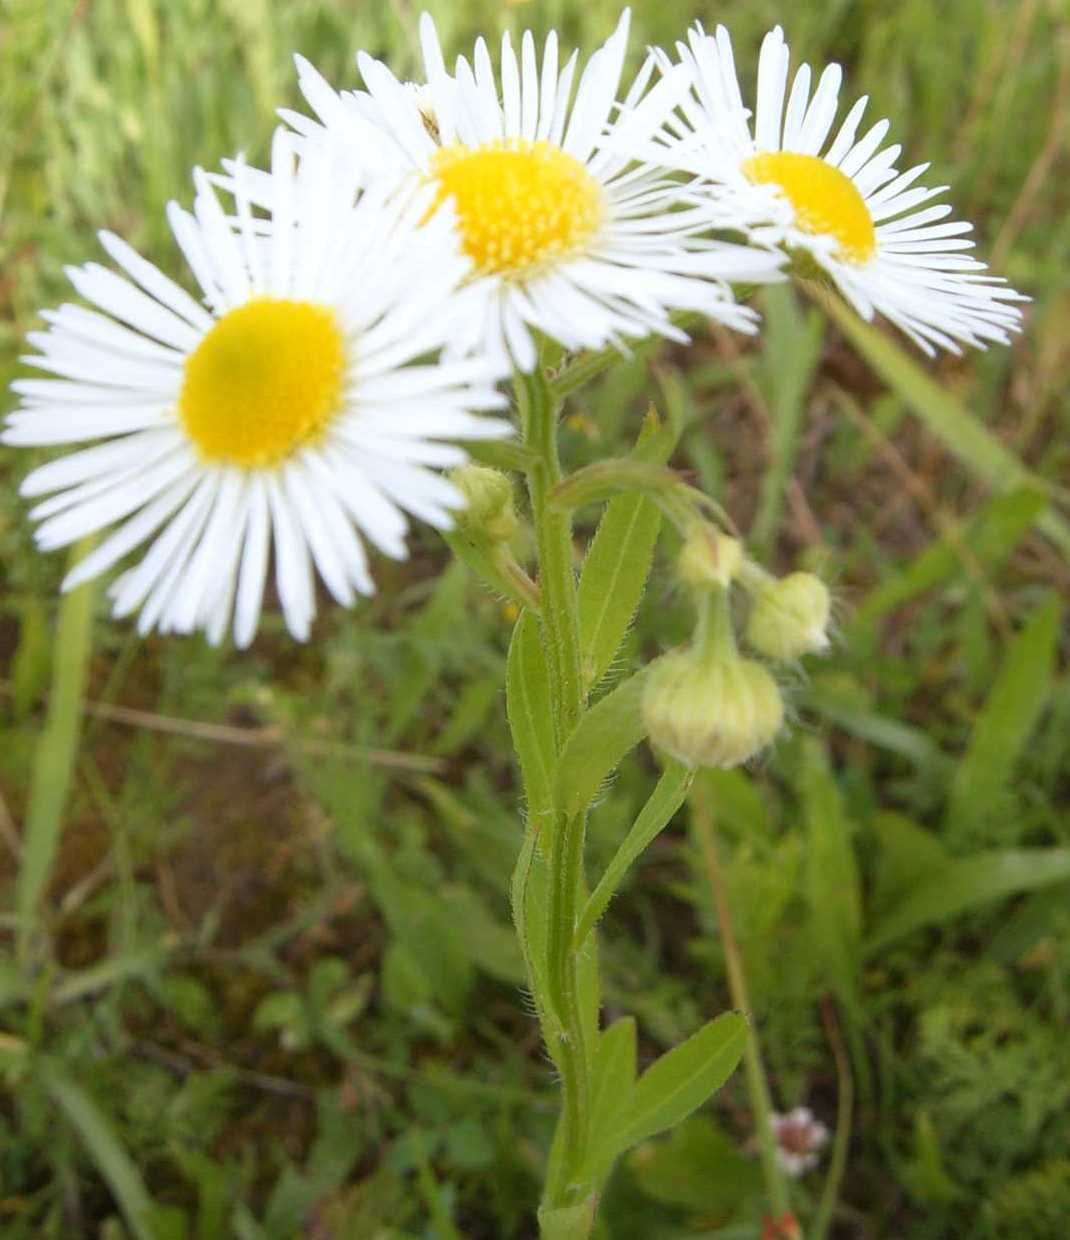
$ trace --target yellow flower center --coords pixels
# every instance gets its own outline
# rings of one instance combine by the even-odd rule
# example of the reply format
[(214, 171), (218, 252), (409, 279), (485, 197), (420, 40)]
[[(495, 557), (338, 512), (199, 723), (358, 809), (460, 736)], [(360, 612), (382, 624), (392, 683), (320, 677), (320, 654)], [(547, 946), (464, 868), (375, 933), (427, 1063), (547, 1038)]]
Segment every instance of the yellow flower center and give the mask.
[(311, 303), (266, 297), (255, 299), (223, 315), (188, 358), (178, 406), (182, 422), (203, 461), (253, 468), (273, 467), (322, 433), (340, 407), (345, 360), (344, 341), (332, 310)]
[(448, 197), (454, 199), (465, 250), (481, 273), (523, 277), (551, 262), (582, 250), (603, 220), (603, 202), (600, 186), (579, 161), (547, 142), (512, 139), (487, 143), (475, 148), (454, 144), (440, 149), (432, 159), (431, 174), (440, 186), (436, 206)]
[(795, 208), (798, 227), (809, 234), (831, 236), (838, 242), (838, 258), (851, 264), (862, 265), (871, 259), (876, 249), (875, 225), (861, 193), (847, 175), (816, 156), (787, 152), (757, 154), (745, 162), (743, 172), (752, 183), (776, 185)]

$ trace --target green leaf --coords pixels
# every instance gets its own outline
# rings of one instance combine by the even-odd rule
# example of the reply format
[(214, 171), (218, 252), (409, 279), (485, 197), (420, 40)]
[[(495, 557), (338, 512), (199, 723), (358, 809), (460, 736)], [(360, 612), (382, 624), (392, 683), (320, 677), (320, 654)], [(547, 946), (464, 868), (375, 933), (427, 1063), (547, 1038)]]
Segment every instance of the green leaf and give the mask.
[(506, 707), (514, 746), (520, 762), (529, 814), (534, 831), (540, 832), (547, 817), (553, 813), (553, 774), (555, 762), (555, 749), (548, 663), (542, 644), (536, 619), (528, 612), (524, 612), (515, 626), (508, 654)]
[[(90, 655), (94, 586), (90, 582), (66, 594), (61, 600), (55, 643), (52, 693), (45, 729), (36, 745), (16, 893), (19, 955), (23, 957), (31, 944), (40, 905), (62, 833), (63, 817), (75, 764), (81, 725), (81, 712)], [(71, 555), (72, 567), (89, 550), (89, 543), (81, 543)]]
[(537, 459), (536, 454), (529, 448), (519, 442), (512, 440), (474, 440), (465, 442), (464, 448), (468, 456), (482, 464), (505, 471), (522, 473), (526, 472)]
[(746, 1036), (746, 1022), (740, 1014), (730, 1011), (709, 1022), (680, 1045), (662, 1055), (638, 1080), (622, 1135), (622, 1150), (676, 1125), (689, 1116), (723, 1085), (738, 1064), (743, 1052)]
[(966, 836), (970, 826), (998, 811), (1004, 791), (1011, 782), (1013, 772), (1047, 702), (1050, 692), (1060, 628), (1061, 604), (1053, 594), (1034, 613), (1010, 647), (983, 710), (977, 720), (965, 756), (957, 770), (951, 789), (947, 827), (952, 836)]
[(643, 495), (616, 496), (607, 506), (586, 557), (579, 585), (578, 597), (582, 672), (588, 689), (597, 684), (610, 667), (638, 607), (651, 567), (661, 521), (660, 511), (653, 502)]
[(664, 828), (682, 804), (694, 779), (694, 770), (675, 762), (669, 761), (656, 787), (613, 857), (583, 909), (574, 937), (574, 946), (579, 947), (586, 939), (607, 908), (629, 868)]
[(944, 924), (963, 913), (1008, 896), (1070, 880), (1070, 848), (993, 850), (953, 861), (932, 869), (877, 923), (864, 945), (869, 955), (922, 927)]
[(44, 1088), (78, 1134), (101, 1175), (112, 1191), (134, 1236), (139, 1240), (158, 1240), (151, 1221), (156, 1211), (154, 1204), (143, 1182), (137, 1167), (123, 1146), (107, 1118), (94, 1101), (68, 1074), (66, 1068), (53, 1058), (43, 1057), (35, 1063), (35, 1069)]
[[(582, 670), (587, 688), (595, 686), (609, 669), (635, 614), (648, 579), (662, 517), (656, 505), (643, 495), (618, 495), (609, 502), (585, 558), (578, 594)], [(651, 405), (631, 457), (648, 464), (664, 465), (675, 447), (683, 424), (676, 415), (663, 423)]]
[(848, 821), (840, 793), (831, 773), (823, 743), (808, 737), (801, 745), (800, 787), (806, 823), (806, 884), (812, 949), (821, 969), (844, 1004), (850, 1008), (855, 1007), (861, 921), (859, 880)]
[[(1045, 480), (1031, 471), (990, 431), (914, 361), (901, 347), (879, 330), (869, 325), (836, 296), (819, 294), (819, 300), (843, 333), (884, 380), (905, 402), (937, 438), (978, 477), (1001, 491), (1025, 487), (1049, 494), (1051, 489)], [(1048, 504), (1038, 516), (1037, 524), (1064, 553), (1070, 553), (1070, 525)]]
[(556, 511), (567, 512), (589, 504), (606, 502), (621, 492), (636, 493), (657, 497), (672, 491), (683, 484), (681, 478), (673, 471), (659, 464), (631, 457), (604, 459), (576, 471), (555, 487), (550, 497), (550, 507)]
[(581, 814), (590, 806), (602, 784), (624, 757), (645, 735), (641, 704), (646, 672), (645, 668), (624, 681), (583, 714), (566, 743), (558, 765), (556, 788), (557, 807), (567, 815)]
[(555, 748), (548, 664), (544, 654), (538, 623), (530, 613), (523, 612), (514, 629), (507, 661), (507, 712), (514, 745), (520, 762), (528, 808), (528, 824), (511, 881), (510, 898), (512, 915), (537, 1010), (544, 1014), (547, 983), (545, 968), (546, 912), (549, 898), (546, 859), (539, 845), (543, 829), (549, 830), (553, 817)]
[(600, 1034), (594, 1058), (591, 1093), (590, 1152), (583, 1177), (596, 1185), (603, 1183), (622, 1148), (622, 1132), (631, 1105), (636, 1079), (636, 1023), (633, 1017), (622, 1017)]

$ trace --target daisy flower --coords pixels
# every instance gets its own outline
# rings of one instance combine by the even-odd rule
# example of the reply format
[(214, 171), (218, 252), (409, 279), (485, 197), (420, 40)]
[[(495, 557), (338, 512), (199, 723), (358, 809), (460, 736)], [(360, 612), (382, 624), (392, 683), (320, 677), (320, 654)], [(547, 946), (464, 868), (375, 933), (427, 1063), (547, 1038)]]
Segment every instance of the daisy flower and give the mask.
[(385, 65), (363, 53), (357, 56), (366, 91), (337, 94), (306, 60), (297, 59), (301, 88), (318, 121), (284, 113), (307, 145), (321, 145), (373, 178), (392, 175), (435, 191), (436, 200), (453, 202), (463, 247), (484, 283), (476, 344), (501, 364), (532, 370), (537, 358), (531, 328), (576, 351), (654, 334), (687, 340), (668, 318), (673, 310), (696, 310), (742, 331), (754, 330), (755, 315), (734, 301), (729, 283), (769, 280), (781, 264), (778, 255), (706, 238), (710, 218), (684, 202), (679, 179), (635, 158), (634, 150), (662, 126), (688, 84), (686, 74), (669, 74), (651, 89), (654, 65), (650, 58), (622, 102), (618, 98), (630, 24), (626, 10), (612, 36), (589, 60), (572, 92), (578, 62), (575, 54), (561, 67), (556, 34), (548, 35), (539, 61), (531, 32), (522, 35), (519, 60), (508, 34), (503, 37), (498, 78), (484, 40), (476, 42), (472, 63), (460, 56), (452, 75), (447, 72), (432, 18), (425, 13), (419, 25), (427, 83), (418, 87), (399, 81)]
[(373, 188), (362, 192), (315, 156), (296, 161), (290, 134), (280, 132), (273, 147), (271, 224), (253, 214), (239, 165), (230, 217), (199, 168), (192, 214), (170, 203), (169, 224), (203, 295), (203, 305), (110, 232), (99, 237), (124, 277), (94, 263), (67, 271), (76, 290), (95, 310), (69, 304), (44, 314), (49, 330), (29, 335), (39, 352), (23, 360), (55, 377), (17, 380), (21, 403), (6, 424), (4, 443), (37, 446), (101, 441), (53, 460), (28, 474), (21, 491), (36, 499), (37, 545), (52, 550), (114, 525), (118, 526), (66, 577), (66, 590), (100, 573), (152, 538), (142, 558), (109, 587), (116, 616), (140, 610), (139, 629), (186, 633), (201, 628), (218, 644), (232, 621), (236, 644), (248, 645), (258, 626), (272, 547), (276, 587), (287, 625), (297, 640), (306, 639), (315, 610), (314, 567), (332, 596), (346, 607), (374, 590), (364, 541), (398, 560), (405, 556), (406, 513), (445, 528), (462, 497), (436, 470), (462, 462), (467, 454), (451, 441), (508, 435), (509, 424), (476, 413), (502, 405), (492, 368), (481, 358), (434, 362), (446, 342), (467, 332), (478, 291), (457, 291), (470, 273), (449, 209), (434, 211), (435, 191), (429, 187), (403, 208)]
[[(881, 312), (931, 355), (937, 345), (958, 354), (960, 344), (1007, 343), (1007, 333), (1020, 327), (1021, 313), (1012, 302), (1025, 300), (995, 277), (984, 274), (986, 265), (962, 253), (972, 247), (970, 223), (949, 220), (950, 204), (927, 205), (949, 187), (925, 188), (916, 184), (929, 165), (921, 164), (900, 173), (895, 166), (902, 147), (884, 144), (890, 123), (883, 119), (858, 136), (868, 98), (856, 101), (831, 139), (842, 77), (840, 65), (826, 67), (811, 97), (811, 69), (805, 63), (797, 70), (788, 93), (789, 49), (778, 26), (765, 37), (760, 54), (753, 129), (739, 87), (729, 34), (722, 26), (710, 37), (697, 25), (677, 51), (693, 77), (693, 90), (667, 128), (656, 139), (650, 155), (717, 183), (717, 210), (739, 210), (742, 229), (755, 241), (805, 253), (825, 273), (866, 320)], [(758, 216), (764, 219), (760, 228), (745, 225)], [(662, 71), (674, 71), (662, 53)]]

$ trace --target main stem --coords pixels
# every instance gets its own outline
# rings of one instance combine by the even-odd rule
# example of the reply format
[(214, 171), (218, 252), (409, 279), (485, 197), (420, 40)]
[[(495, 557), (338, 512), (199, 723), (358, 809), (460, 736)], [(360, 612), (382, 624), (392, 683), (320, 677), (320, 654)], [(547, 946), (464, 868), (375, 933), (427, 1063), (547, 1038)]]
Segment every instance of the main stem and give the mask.
[[(584, 708), (584, 693), (579, 648), (578, 612), (570, 514), (553, 511), (547, 503), (549, 492), (562, 479), (557, 444), (557, 406), (540, 372), (517, 380), (526, 444), (536, 456), (527, 476), (537, 544), (542, 625), (548, 658), (556, 744), (559, 754)], [(567, 1199), (570, 1181), (582, 1161), (588, 1138), (588, 1070), (575, 953), (571, 945), (583, 876), (585, 815), (556, 814), (549, 846), (550, 898), (546, 951), (550, 1009), (560, 1028), (549, 1032), (562, 1085), (563, 1106), (558, 1137), (559, 1156), (551, 1160), (552, 1171), (545, 1190), (545, 1205), (555, 1207), (575, 1204)]]
[(692, 798), (692, 818), (704, 857), (720, 930), (732, 1004), (749, 1018), (744, 1052), (744, 1064), (747, 1086), (754, 1118), (765, 1182), (775, 1216), (781, 1218), (790, 1213), (791, 1205), (777, 1158), (777, 1144), (771, 1121), (772, 1105), (756, 1032), (750, 1020), (749, 996), (741, 956), (736, 938), (721, 870), (710, 810), (700, 787), (697, 783)]

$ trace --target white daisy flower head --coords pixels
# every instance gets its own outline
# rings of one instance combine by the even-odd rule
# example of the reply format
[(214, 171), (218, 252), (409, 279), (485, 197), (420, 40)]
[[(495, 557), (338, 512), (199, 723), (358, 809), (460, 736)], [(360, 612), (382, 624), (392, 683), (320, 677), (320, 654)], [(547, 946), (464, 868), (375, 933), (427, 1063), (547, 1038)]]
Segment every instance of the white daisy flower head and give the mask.
[[(868, 97), (858, 99), (830, 140), (838, 110), (842, 71), (835, 63), (825, 68), (811, 97), (811, 66), (799, 66), (788, 92), (789, 50), (779, 26), (766, 35), (761, 47), (753, 125), (739, 86), (729, 34), (722, 25), (712, 37), (697, 25), (676, 49), (693, 78), (693, 89), (647, 155), (717, 183), (711, 205), (722, 220), (726, 211), (739, 213), (739, 227), (756, 242), (780, 246), (817, 264), (866, 320), (881, 312), (930, 355), (938, 346), (958, 354), (961, 344), (1007, 343), (1009, 332), (1020, 328), (1021, 312), (1014, 303), (1025, 299), (987, 272), (984, 264), (964, 253), (972, 247), (970, 223), (949, 220), (950, 204), (928, 205), (949, 187), (925, 188), (915, 184), (930, 166), (924, 163), (900, 173), (895, 166), (902, 146), (884, 145), (890, 122), (881, 119), (859, 136)], [(659, 59), (664, 73), (675, 70), (663, 53)], [(761, 218), (758, 228), (746, 222)]]
[(33, 446), (97, 442), (31, 471), (21, 490), (36, 499), (37, 545), (51, 550), (112, 526), (117, 526), (67, 577), (68, 589), (104, 571), (151, 538), (143, 557), (109, 587), (117, 616), (140, 610), (139, 629), (186, 633), (202, 628), (218, 643), (232, 623), (236, 644), (246, 646), (257, 630), (273, 547), (275, 584), (288, 628), (299, 641), (307, 638), (315, 610), (315, 572), (338, 603), (348, 606), (374, 590), (365, 543), (398, 560), (406, 555), (407, 513), (444, 529), (463, 498), (437, 471), (467, 459), (455, 441), (508, 435), (509, 424), (481, 413), (503, 405), (493, 368), (482, 358), (438, 360), (445, 343), (470, 332), (466, 319), (479, 308), (469, 260), (460, 250), (449, 209), (434, 211), (434, 188), (399, 205), (374, 187), (362, 191), (315, 155), (296, 160), (292, 135), (279, 131), (273, 149), (270, 222), (253, 214), (239, 163), (230, 216), (199, 169), (192, 214), (170, 203), (169, 223), (204, 298), (203, 305), (116, 236), (102, 232), (100, 241), (125, 276), (94, 263), (67, 271), (76, 290), (95, 310), (68, 304), (45, 314), (50, 329), (29, 336), (39, 352), (23, 360), (55, 377), (16, 380), (22, 403), (6, 423), (4, 443)]
[(453, 74), (447, 73), (433, 20), (425, 13), (419, 23), (427, 83), (419, 89), (398, 80), (386, 65), (361, 52), (357, 62), (367, 90), (338, 95), (306, 60), (297, 61), (302, 92), (319, 121), (284, 113), (306, 144), (349, 153), (366, 177), (397, 176), (453, 203), (464, 250), (483, 282), (483, 312), (475, 344), (502, 364), (530, 371), (537, 360), (532, 328), (572, 350), (598, 348), (655, 333), (686, 341), (669, 316), (675, 310), (698, 311), (740, 330), (754, 330), (755, 314), (734, 301), (730, 282), (750, 283), (772, 279), (782, 260), (768, 251), (709, 239), (709, 217), (687, 203), (678, 177), (636, 159), (635, 152), (661, 126), (688, 86), (687, 73), (669, 74), (654, 85), (654, 61), (650, 58), (623, 99), (618, 100), (630, 26), (627, 9), (609, 40), (590, 57), (575, 86), (577, 55), (561, 66), (556, 34), (549, 34), (539, 58), (531, 31), (522, 35), (519, 59), (507, 33), (502, 40), (499, 75), (481, 38), (471, 61), (459, 56)]

